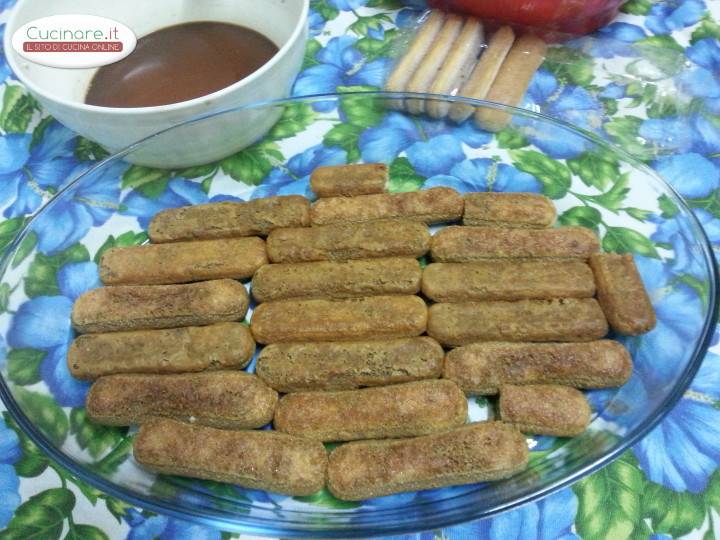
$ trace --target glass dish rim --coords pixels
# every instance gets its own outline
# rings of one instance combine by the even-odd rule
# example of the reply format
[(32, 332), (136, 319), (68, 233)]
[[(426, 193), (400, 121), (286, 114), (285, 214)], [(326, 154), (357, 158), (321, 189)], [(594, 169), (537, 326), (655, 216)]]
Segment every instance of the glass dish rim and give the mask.
[[(205, 510), (179, 509), (173, 503), (151, 496), (139, 495), (104, 478), (67, 456), (40, 432), (17, 404), (4, 378), (0, 374), (0, 397), (12, 417), (27, 436), (53, 460), (93, 487), (135, 506), (157, 513), (210, 526), (229, 532), (284, 537), (348, 538), (402, 534), (442, 528), (489, 517), (545, 497), (604, 467), (650, 432), (672, 409), (690, 385), (704, 359), (711, 342), (719, 311), (719, 278), (717, 264), (711, 244), (699, 221), (675, 188), (649, 167), (621, 148), (586, 130), (578, 128), (569, 123), (538, 112), (477, 99), (439, 94), (373, 91), (325, 93), (261, 101), (194, 117), (148, 136), (105, 158), (75, 178), (32, 214), (23, 228), (0, 257), (0, 274), (4, 274), (16, 249), (29, 232), (36, 219), (69, 190), (108, 164), (116, 162), (151, 140), (177, 128), (213, 117), (243, 110), (285, 105), (298, 102), (314, 102), (355, 97), (385, 100), (418, 99), (465, 103), (471, 106), (489, 108), (546, 122), (576, 134), (614, 153), (630, 164), (653, 177), (675, 196), (683, 212), (690, 217), (691, 226), (699, 232), (700, 246), (710, 272), (709, 305), (700, 340), (687, 367), (669, 394), (644, 423), (621, 439), (606, 453), (583, 466), (572, 468), (570, 474), (514, 499), (483, 508), (474, 507), (471, 503), (440, 514), (436, 514), (407, 523), (395, 521), (397, 510), (377, 509), (372, 524), (359, 529), (350, 524), (337, 528), (321, 528), (294, 520), (286, 525), (279, 525), (267, 518), (244, 515), (236, 520), (219, 513), (213, 514)], [(289, 510), (288, 515), (317, 515), (321, 512)], [(435, 505), (438, 501), (426, 501), (413, 507)]]

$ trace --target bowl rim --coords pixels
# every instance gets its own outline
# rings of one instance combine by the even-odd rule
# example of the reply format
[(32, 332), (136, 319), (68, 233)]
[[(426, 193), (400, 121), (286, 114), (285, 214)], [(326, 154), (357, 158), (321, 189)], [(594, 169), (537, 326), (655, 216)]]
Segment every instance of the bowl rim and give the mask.
[[(281, 59), (286, 57), (297, 44), (300, 36), (307, 29), (309, 12), (310, 0), (293, 0), (302, 2), (301, 11), (290, 35), (274, 55), (268, 61), (255, 71), (243, 78), (230, 85), (210, 93), (189, 100), (161, 105), (138, 107), (108, 107), (88, 104), (64, 98), (59, 98), (41, 87), (27, 77), (18, 63), (17, 55), (12, 46), (12, 36), (19, 27), (17, 23), (21, 7), (34, 0), (18, 0), (11, 13), (6, 25), (3, 41), (4, 50), (9, 52), (6, 57), (10, 69), (20, 82), (28, 88), (31, 92), (40, 96), (48, 101), (73, 109), (78, 112), (103, 113), (110, 115), (121, 115), (136, 116), (146, 114), (174, 112), (200, 105), (207, 104), (252, 83), (270, 72), (279, 63)], [(214, 22), (228, 22), (216, 20)], [(212, 21), (214, 19), (202, 19)]]
[[(184, 520), (188, 520), (225, 531), (257, 535), (299, 538), (352, 538), (405, 534), (447, 527), (490, 517), (545, 497), (608, 465), (655, 428), (682, 397), (697, 373), (711, 344), (720, 309), (720, 281), (716, 259), (709, 238), (696, 216), (674, 187), (651, 168), (621, 148), (588, 131), (542, 113), (482, 100), (439, 94), (368, 91), (318, 94), (262, 101), (198, 116), (146, 137), (99, 162), (70, 182), (35, 212), (0, 257), (0, 275), (5, 273), (15, 251), (31, 229), (35, 219), (87, 176), (110, 163), (116, 162), (148, 141), (176, 128), (212, 117), (241, 110), (284, 105), (299, 102), (315, 102), (356, 97), (383, 100), (401, 100), (407, 98), (462, 103), (475, 107), (485, 107), (546, 122), (574, 133), (616, 154), (631, 165), (653, 177), (676, 198), (675, 202), (689, 219), (691, 225), (699, 234), (699, 244), (709, 272), (708, 309), (698, 343), (686, 368), (669, 393), (642, 425), (616, 442), (610, 450), (583, 466), (571, 468), (571, 473), (538, 489), (489, 507), (463, 506), (428, 515), (419, 520), (397, 522), (396, 510), (379, 509), (372, 512), (377, 516), (387, 513), (392, 520), (358, 529), (349, 524), (339, 528), (318, 527), (301, 521), (283, 522), (245, 515), (237, 520), (220, 513), (211, 514), (203, 510), (179, 510), (170, 502), (136, 494), (127, 488), (118, 486), (68, 457), (40, 432), (15, 401), (4, 377), (0, 375), (0, 398), (17, 424), (50, 458), (93, 487), (140, 508)], [(319, 513), (289, 509), (288, 514), (298, 516)], [(413, 508), (433, 505), (438, 501), (414, 503)]]

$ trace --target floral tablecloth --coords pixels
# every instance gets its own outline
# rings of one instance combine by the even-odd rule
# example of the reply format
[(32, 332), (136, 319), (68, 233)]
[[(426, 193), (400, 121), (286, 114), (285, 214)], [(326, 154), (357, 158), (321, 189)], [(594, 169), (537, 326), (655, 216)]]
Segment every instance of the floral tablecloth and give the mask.
[[(533, 81), (524, 105), (589, 129), (629, 150), (664, 176), (687, 199), (715, 246), (720, 246), (720, 0), (630, 0), (618, 20), (587, 39), (555, 49)], [(720, 538), (720, 361), (717, 334), (713, 345), (689, 391), (658, 428), (610, 466), (541, 501), (487, 520), (414, 536), (425, 538), (608, 538)], [(0, 538), (134, 538), (228, 538), (234, 535), (135, 509), (86, 485), (43, 456), (16, 428), (5, 411), (0, 421)], [(49, 118), (16, 80), (0, 54), (0, 209), (0, 248), (5, 248), (33, 212), (70, 178), (106, 154), (101, 148), (75, 135)], [(310, 18), (311, 34), (303, 68), (294, 87), (295, 95), (381, 87), (402, 28), (414, 23), (423, 1), (401, 3), (396, 0), (313, 0)], [(58, 215), (52, 228), (35, 230), (38, 249), (48, 255), (35, 286), (51, 289), (60, 309), (82, 278), (65, 271), (64, 263), (77, 262), (72, 247), (93, 223), (102, 222), (102, 203), (118, 203), (113, 186), (97, 185), (84, 202)], [(61, 404), (76, 407), (81, 391), (64, 368), (64, 345), (54, 342), (52, 321), (35, 319), (29, 312), (24, 332), (39, 345), (36, 357), (23, 358), (25, 368), (12, 374), (19, 380), (43, 379)], [(129, 214), (146, 221), (153, 211), (152, 197), (174, 196), (180, 204), (203, 202), (176, 178), (168, 195), (167, 180), (137, 168), (122, 178), (137, 185), (138, 194), (123, 201)], [(224, 172), (267, 185), (268, 191), (283, 192), (283, 181), (272, 168), (272, 150), (259, 149), (250, 161), (239, 155), (220, 164)], [(669, 294), (657, 305), (659, 322), (677, 341), (657, 352), (656, 363), (673, 362), (673, 346), (682, 348), (686, 306), (693, 283), (688, 283), (688, 294)], [(359, 152), (357, 141), (342, 149), (329, 148), (312, 156), (285, 156), (297, 177), (306, 176), (313, 167), (334, 161), (334, 152)], [(531, 140), (550, 157), (570, 160), (583, 168), (582, 151), (572, 140)], [(375, 128), (376, 147), (401, 150), (415, 142), (391, 125)], [(586, 167), (587, 180), (608, 189), (608, 197), (622, 199), (622, 186), (608, 185), (607, 170)], [(0, 0), (0, 37), (13, 4), (15, 0)], [(659, 229), (652, 240), (660, 244), (673, 242), (673, 231)], [(73, 416), (61, 419), (67, 429), (82, 429), (83, 424)], [(0, 283), (0, 309), (6, 310), (9, 291)], [(451, 164), (439, 162), (451, 158), (438, 154), (432, 167), (442, 171)], [(640, 242), (629, 249), (641, 254), (649, 248)], [(507, 140), (504, 144), (523, 146), (523, 140)], [(93, 272), (88, 265), (72, 268)], [(301, 115), (290, 122), (304, 123)]]

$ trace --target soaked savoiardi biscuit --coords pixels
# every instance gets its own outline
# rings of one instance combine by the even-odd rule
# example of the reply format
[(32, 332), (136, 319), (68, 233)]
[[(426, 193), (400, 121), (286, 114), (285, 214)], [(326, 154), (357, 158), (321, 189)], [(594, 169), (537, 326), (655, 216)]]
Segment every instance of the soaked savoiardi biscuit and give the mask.
[(100, 278), (105, 285), (138, 284), (171, 284), (227, 278), (242, 279), (252, 277), (256, 270), (268, 262), (264, 240), (257, 237), (238, 238), (157, 244), (117, 248), (112, 248), (103, 253), (99, 266)]
[(342, 445), (332, 451), (329, 458), (328, 473), (328, 488), (335, 497), (345, 500), (360, 500), (389, 495), (396, 493), (503, 479), (523, 470), (527, 465), (529, 454), (524, 435), (514, 427), (501, 422), (477, 422), (450, 430), (411, 439), (391, 440), (357, 441)]
[(463, 197), (454, 189), (443, 187), (438, 187), (412, 192), (375, 194), (352, 197), (336, 197), (320, 199), (311, 206), (311, 221), (313, 225), (326, 225), (336, 223), (362, 222), (383, 219), (404, 219), (423, 222), (428, 224), (459, 220), (463, 213)]
[(600, 250), (599, 240), (592, 230), (580, 227), (568, 227), (548, 229), (521, 229), (493, 227), (449, 226), (443, 229), (433, 236), (431, 250), (432, 259), (438, 262), (467, 262), (499, 258), (525, 259), (530, 258), (546, 258), (564, 260), (577, 259), (586, 260), (594, 253)]
[(595, 340), (604, 337), (608, 332), (608, 325), (602, 310), (594, 298), (577, 299), (567, 299), (440, 303), (432, 305), (428, 311), (427, 333), (445, 346), (459, 346), (478, 341), (534, 341), (541, 342), (564, 341), (570, 342)]
[(433, 263), (423, 268), (422, 281), (422, 293), (435, 302), (455, 302), (499, 300), (570, 298), (594, 297), (595, 292), (595, 281), (590, 267), (584, 262), (574, 261), (530, 260), (516, 261), (499, 259), (466, 263)]
[(337, 224), (307, 228), (291, 228), (274, 230), (269, 236), (267, 242), (268, 257), (272, 263), (304, 262), (326, 260), (341, 260), (386, 257), (420, 257), (428, 251), (430, 246), (430, 233), (426, 224), (405, 220), (381, 220), (362, 223), (353, 223)]
[(288, 394), (281, 399), (276, 410), (273, 425), (276, 430), (320, 441), (348, 441), (352, 440), (411, 437), (448, 429), (464, 424), (467, 414), (467, 401), (464, 394), (454, 382), (445, 380), (432, 380), (405, 383), (400, 385), (332, 392), (301, 392)]
[(256, 376), (242, 371), (215, 371), (211, 372), (162, 375), (146, 374), (134, 374), (112, 375), (100, 378), (92, 386), (86, 398), (86, 409), (89, 416), (96, 423), (118, 426), (140, 424), (154, 417), (167, 417), (227, 429), (251, 429), (261, 427), (271, 422), (278, 399), (277, 393)]
[(585, 431), (590, 422), (591, 416), (591, 409), (583, 393), (577, 389), (556, 385), (505, 385), (501, 387), (498, 410), (501, 421), (515, 426), (524, 433), (564, 437), (570, 437), (579, 435)]
[(261, 351), (256, 364), (256, 374), (271, 387), (280, 392), (292, 392), (318, 390), (347, 390), (367, 386), (384, 386), (417, 380), (439, 378), (443, 369), (444, 350), (436, 341), (428, 337), (417, 337), (386, 340), (302, 343), (281, 343), (269, 345)]
[(274, 229), (282, 227), (300, 227), (309, 226), (309, 201), (304, 197), (296, 195), (259, 198), (246, 202), (221, 202), (163, 210), (154, 216), (149, 225), (148, 233), (152, 243), (161, 243), (191, 240), (226, 238), (246, 236), (266, 235)]
[(76, 300), (72, 312), (72, 324), (79, 333), (91, 333), (206, 325), (215, 323), (241, 320), (246, 315), (249, 299), (245, 287), (239, 282), (227, 279), (180, 285), (129, 285), (98, 288), (85, 293)]
[(493, 342), (477, 343), (454, 349), (446, 354), (443, 377), (454, 381), (469, 395), (490, 395), (497, 394), (501, 386), (508, 384), (518, 385), (533, 384), (559, 384), (583, 389), (617, 387), (626, 383), (632, 374), (632, 361), (628, 352), (622, 344), (612, 340), (601, 340), (582, 343), (527, 343)]
[(590, 264), (594, 273), (598, 292), (598, 299), (612, 328), (617, 332), (624, 335), (638, 335), (648, 332), (654, 328), (656, 323), (655, 313), (631, 254), (598, 253), (591, 256)]
[(93, 380), (104, 375), (127, 373), (153, 373), (160, 374), (190, 372), (225, 368), (242, 369), (248, 364), (255, 350), (255, 343), (248, 326), (235, 322), (227, 322), (206, 326), (89, 334), (79, 335), (69, 347), (67, 361), (70, 372), (76, 379)]
[(386, 164), (380, 163), (371, 163), (367, 164), (355, 164), (317, 167), (310, 175), (310, 187), (317, 197), (346, 197), (387, 192), (388, 186), (388, 168)]
[(278, 492), (294, 496), (311, 495), (322, 489), (325, 483), (327, 466), (327, 453), (320, 442), (266, 430), (252, 431), (232, 431), (180, 422), (169, 419), (153, 419), (141, 426), (133, 444), (134, 457), (142, 465), (156, 472), (232, 483), (247, 488)]
[(254, 310), (251, 321), (251, 330), (257, 342), (265, 344), (283, 342), (334, 341), (412, 337), (420, 335), (425, 331), (427, 322), (427, 309), (424, 301), (416, 296), (377, 296), (340, 300), (322, 299), (298, 300), (283, 300), (261, 304)]
[(464, 205), (463, 224), (471, 226), (484, 226), (522, 228), (547, 228), (554, 224), (556, 217), (556, 208), (550, 199), (541, 195), (529, 193), (510, 193), (478, 192), (464, 194)]
[(265, 265), (258, 270), (252, 279), (252, 293), (257, 302), (263, 302), (293, 298), (345, 298), (377, 295), (412, 294), (419, 292), (422, 272), (419, 262), (413, 258), (380, 258), (376, 259), (340, 261), (324, 261)]

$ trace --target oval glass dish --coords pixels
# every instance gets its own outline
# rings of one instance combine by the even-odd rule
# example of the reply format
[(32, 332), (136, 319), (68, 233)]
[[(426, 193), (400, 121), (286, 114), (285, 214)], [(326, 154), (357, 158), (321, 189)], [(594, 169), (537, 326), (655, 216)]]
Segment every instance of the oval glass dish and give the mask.
[[(717, 315), (717, 275), (711, 247), (696, 218), (674, 190), (650, 169), (594, 134), (531, 112), (464, 99), (470, 107), (501, 109), (513, 118), (509, 127), (496, 135), (479, 130), (471, 119), (461, 125), (402, 112), (402, 94), (367, 93), (317, 96), (253, 105), (257, 117), (280, 117), (274, 127), (256, 144), (219, 162), (173, 172), (128, 165), (122, 158), (134, 152), (150, 152), (170, 137), (188, 145), (202, 144), (185, 125), (157, 134), (100, 163), (80, 171), (26, 225), (4, 255), (0, 269), (7, 298), (0, 319), (0, 337), (7, 347), (0, 364), (0, 393), (13, 422), (51, 458), (94, 487), (142, 508), (239, 532), (281, 536), (350, 537), (385, 535), (432, 529), (489, 516), (539, 498), (573, 482), (608, 463), (655, 426), (684, 393), (707, 351)], [(634, 358), (633, 378), (620, 389), (587, 392), (594, 410), (590, 428), (578, 438), (527, 437), (532, 456), (527, 470), (504, 481), (409, 493), (354, 503), (336, 500), (326, 490), (309, 497), (295, 498), (218, 483), (151, 474), (136, 464), (131, 453), (133, 430), (97, 426), (87, 420), (83, 405), (89, 384), (71, 379), (66, 366), (66, 350), (73, 336), (69, 317), (73, 301), (86, 290), (99, 286), (96, 262), (107, 247), (145, 243), (148, 221), (160, 209), (210, 202), (290, 194), (311, 195), (308, 179), (315, 166), (360, 162), (386, 162), (390, 168), (390, 191), (397, 192), (445, 185), (461, 191), (517, 191), (545, 193), (556, 204), (560, 225), (580, 225), (596, 229), (605, 251), (632, 252), (658, 314), (657, 328), (644, 336), (622, 339)], [(470, 398), (470, 420), (480, 420), (493, 416), (492, 406), (483, 398)], [(414, 99), (445, 105), (461, 99), (413, 95)], [(237, 111), (223, 112), (224, 124), (232, 127)]]

